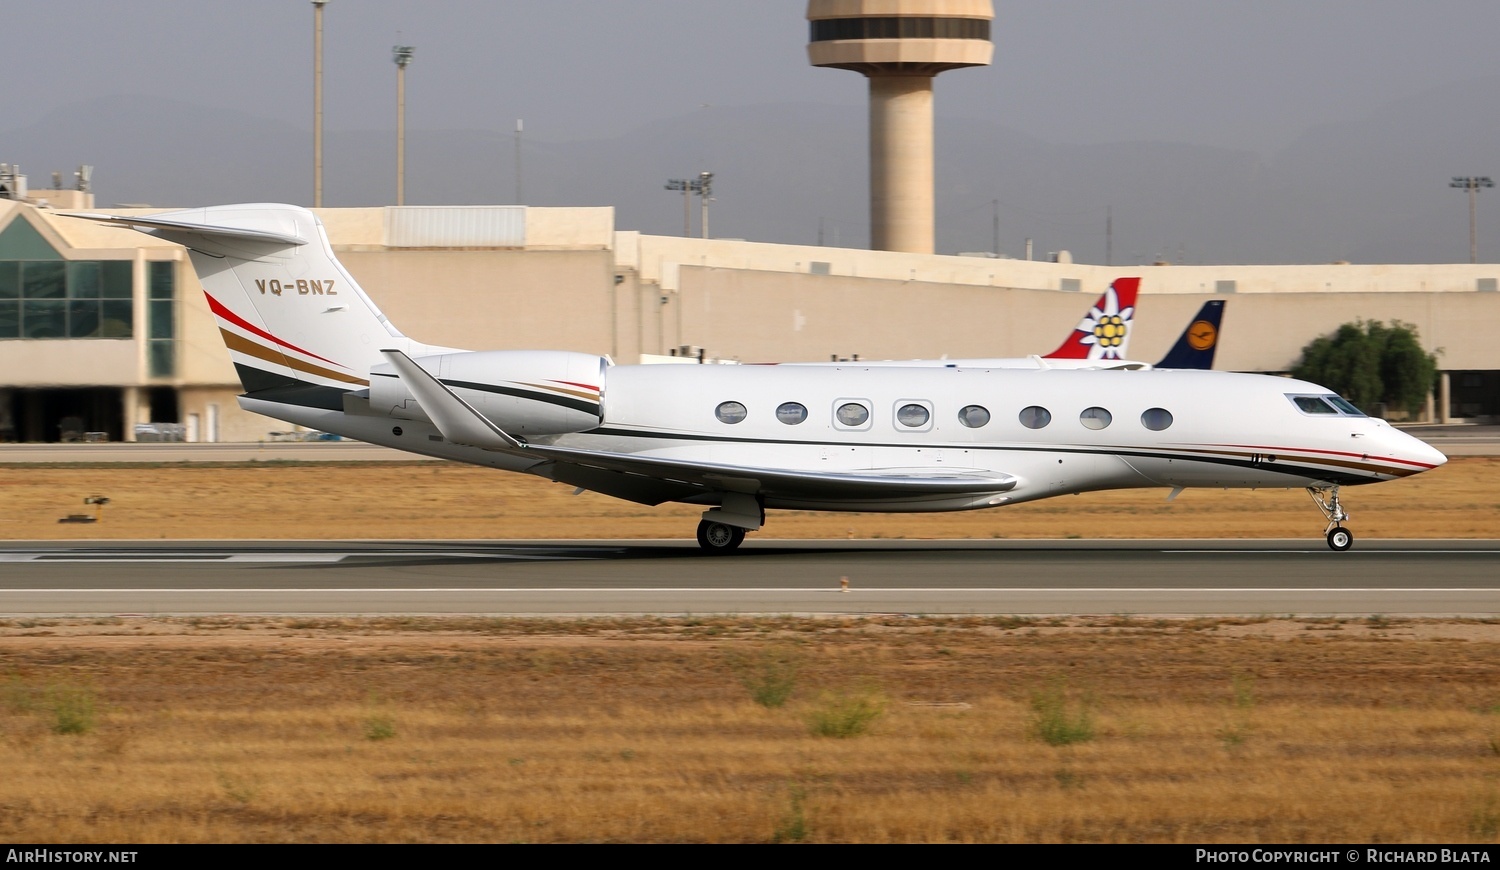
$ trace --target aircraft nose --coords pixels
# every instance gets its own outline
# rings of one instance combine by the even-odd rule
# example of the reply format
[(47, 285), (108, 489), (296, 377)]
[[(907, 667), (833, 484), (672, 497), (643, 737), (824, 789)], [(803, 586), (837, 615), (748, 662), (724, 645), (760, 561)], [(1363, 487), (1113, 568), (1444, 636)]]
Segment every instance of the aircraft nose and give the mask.
[(1402, 441), (1396, 445), (1393, 458), (1409, 466), (1416, 472), (1431, 470), (1444, 464), (1449, 460), (1445, 454), (1423, 441), (1405, 433), (1398, 432)]

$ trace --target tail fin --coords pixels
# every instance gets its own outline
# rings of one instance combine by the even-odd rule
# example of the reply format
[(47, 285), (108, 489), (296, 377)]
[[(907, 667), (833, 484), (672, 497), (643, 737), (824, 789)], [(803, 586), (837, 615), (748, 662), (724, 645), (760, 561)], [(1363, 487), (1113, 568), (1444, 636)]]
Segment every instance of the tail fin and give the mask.
[(1211, 369), (1214, 360), (1224, 308), (1224, 300), (1211, 300), (1205, 303), (1168, 353), (1154, 368), (1194, 369)]
[(1137, 295), (1140, 282), (1140, 278), (1118, 278), (1102, 295), (1076, 328), (1058, 348), (1044, 357), (1052, 359), (1122, 359), (1126, 356)]
[(71, 215), (131, 227), (186, 246), (244, 388), (250, 394), (295, 390), (322, 394), (331, 401), (344, 392), (367, 386), (371, 367), (385, 362), (380, 350), (394, 347), (413, 355), (442, 351), (412, 342), (397, 331), (336, 259), (319, 218), (304, 208), (276, 203), (219, 206), (143, 216)]

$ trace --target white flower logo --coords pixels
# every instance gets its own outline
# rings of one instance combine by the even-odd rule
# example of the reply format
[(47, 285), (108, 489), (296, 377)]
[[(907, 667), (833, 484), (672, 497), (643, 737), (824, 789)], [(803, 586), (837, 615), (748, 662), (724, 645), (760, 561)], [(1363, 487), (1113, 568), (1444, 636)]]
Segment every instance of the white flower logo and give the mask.
[(1130, 321), (1133, 315), (1133, 306), (1120, 309), (1116, 289), (1112, 286), (1105, 292), (1102, 306), (1096, 305), (1075, 329), (1084, 334), (1078, 338), (1079, 343), (1089, 346), (1087, 359), (1120, 359), (1128, 337)]

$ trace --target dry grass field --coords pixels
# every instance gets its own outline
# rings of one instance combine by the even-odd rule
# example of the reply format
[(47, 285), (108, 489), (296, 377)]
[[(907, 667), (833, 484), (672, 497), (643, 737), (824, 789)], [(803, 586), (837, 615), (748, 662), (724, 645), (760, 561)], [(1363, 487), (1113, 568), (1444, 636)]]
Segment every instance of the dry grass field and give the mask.
[[(423, 539), (691, 538), (701, 509), (682, 505), (640, 506), (590, 493), (574, 496), (570, 487), (527, 476), (450, 463), (248, 463), (232, 465), (13, 465), (0, 467), (0, 539), (252, 539), (256, 538)], [(766, 529), (754, 538), (1087, 538), (1262, 537), (1319, 539), (1325, 522), (1302, 490), (1188, 490), (1169, 503), (1164, 488), (1071, 496), (991, 510), (941, 514), (851, 514), (771, 511)], [(1352, 528), (1360, 539), (1457, 537), (1500, 538), (1500, 457), (1456, 457), (1440, 469), (1405, 480), (1343, 490)], [(95, 511), (82, 501), (93, 494), (110, 498), (97, 524), (59, 524), (60, 517)]]
[(901, 842), (1500, 843), (1500, 621), (1352, 620), (904, 619), (322, 620), (217, 618), (0, 621), (0, 840), (10, 842)]

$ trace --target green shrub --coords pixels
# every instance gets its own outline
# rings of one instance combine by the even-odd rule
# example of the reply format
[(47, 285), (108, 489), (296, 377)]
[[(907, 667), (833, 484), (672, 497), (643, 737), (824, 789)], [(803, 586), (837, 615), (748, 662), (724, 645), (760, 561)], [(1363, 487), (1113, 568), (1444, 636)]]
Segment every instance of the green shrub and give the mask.
[(742, 660), (734, 664), (741, 682), (757, 704), (767, 708), (778, 708), (784, 706), (794, 692), (800, 665), (799, 657), (795, 651), (783, 648), (764, 649), (754, 660)]
[(825, 696), (820, 704), (809, 716), (809, 726), (813, 735), (840, 738), (850, 738), (865, 733), (877, 717), (883, 714), (886, 704), (884, 697), (879, 693), (871, 690), (852, 693), (841, 693)]
[(53, 718), (52, 729), (56, 734), (85, 734), (93, 730), (96, 724), (96, 705), (94, 693), (87, 688), (75, 686), (60, 685), (50, 687), (46, 694), (46, 705)]
[(1046, 689), (1033, 694), (1031, 704), (1033, 713), (1032, 724), (1034, 733), (1049, 745), (1060, 746), (1090, 741), (1094, 736), (1093, 718), (1087, 698), (1075, 703), (1068, 699), (1064, 680), (1056, 680)]

